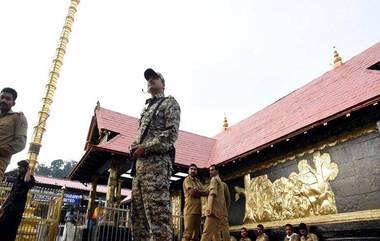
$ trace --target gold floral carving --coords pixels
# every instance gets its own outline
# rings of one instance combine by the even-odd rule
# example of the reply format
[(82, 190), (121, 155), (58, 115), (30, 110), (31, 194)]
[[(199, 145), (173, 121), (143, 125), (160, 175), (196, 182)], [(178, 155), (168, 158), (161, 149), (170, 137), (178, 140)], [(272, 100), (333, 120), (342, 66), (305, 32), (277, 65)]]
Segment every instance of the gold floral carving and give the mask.
[(245, 195), (246, 202), (245, 205), (245, 211), (244, 224), (282, 220), (338, 213), (337, 212), (335, 197), (329, 182), (335, 179), (339, 171), (337, 164), (332, 162), (329, 154), (316, 151), (313, 155), (314, 168), (309, 165), (306, 159), (302, 160), (298, 162), (298, 173), (292, 172), (288, 178), (282, 177), (273, 182), (265, 175), (259, 176), (251, 179), (250, 174), (244, 175), (244, 188), (240, 187), (235, 187), (235, 201), (239, 200), (240, 195)]
[(181, 222), (181, 196), (180, 191), (178, 192), (176, 192), (171, 195), (171, 204), (173, 220), (173, 228), (174, 234), (178, 235), (180, 234)]

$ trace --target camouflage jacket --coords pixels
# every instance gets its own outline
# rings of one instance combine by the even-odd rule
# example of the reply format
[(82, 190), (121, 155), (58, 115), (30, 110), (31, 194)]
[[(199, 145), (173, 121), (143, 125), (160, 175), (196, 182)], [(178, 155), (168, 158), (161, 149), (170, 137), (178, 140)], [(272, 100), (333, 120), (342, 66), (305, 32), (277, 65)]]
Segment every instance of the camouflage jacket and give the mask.
[[(141, 114), (136, 140), (132, 144), (130, 148), (135, 148), (133, 147), (139, 144), (144, 145), (145, 151), (144, 155), (160, 153), (164, 154), (169, 152), (173, 148), (178, 135), (180, 120), (180, 107), (174, 97), (168, 96), (159, 106), (154, 116), (153, 113), (161, 99), (165, 97), (163, 93), (146, 100), (146, 106)], [(146, 134), (144, 138), (142, 136), (146, 130)]]

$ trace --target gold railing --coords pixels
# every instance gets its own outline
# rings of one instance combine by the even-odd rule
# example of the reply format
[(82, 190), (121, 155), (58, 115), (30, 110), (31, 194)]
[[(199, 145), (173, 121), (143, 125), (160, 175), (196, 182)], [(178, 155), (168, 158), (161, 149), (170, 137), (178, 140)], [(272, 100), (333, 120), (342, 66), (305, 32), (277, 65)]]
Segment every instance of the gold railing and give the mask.
[[(64, 190), (35, 187), (29, 192), (22, 219), (17, 232), (16, 241), (54, 241), (57, 235), (58, 226), (60, 218), (61, 209), (63, 202), (63, 198)], [(0, 203), (3, 203), (12, 188), (12, 183), (2, 182), (0, 185)]]

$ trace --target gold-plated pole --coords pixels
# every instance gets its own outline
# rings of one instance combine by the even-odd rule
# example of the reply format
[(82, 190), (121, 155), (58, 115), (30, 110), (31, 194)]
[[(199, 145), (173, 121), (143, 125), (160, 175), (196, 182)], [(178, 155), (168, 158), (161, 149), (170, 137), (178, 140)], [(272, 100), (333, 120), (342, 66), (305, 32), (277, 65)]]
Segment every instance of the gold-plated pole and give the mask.
[(45, 89), (45, 93), (42, 101), (42, 105), (40, 110), (38, 113), (38, 120), (37, 124), (34, 128), (34, 131), (32, 136), (32, 140), (30, 144), (27, 157), (31, 170), (32, 174), (34, 173), (37, 160), (41, 146), (43, 135), (45, 131), (46, 122), (49, 116), (50, 110), (51, 105), (53, 101), (53, 97), (57, 86), (57, 81), (59, 77), (60, 70), (63, 63), (64, 56), (66, 52), (66, 48), (69, 41), (69, 37), (71, 32), (75, 14), (76, 14), (79, 0), (71, 0), (71, 2), (62, 32), (59, 41), (49, 74), (49, 79)]

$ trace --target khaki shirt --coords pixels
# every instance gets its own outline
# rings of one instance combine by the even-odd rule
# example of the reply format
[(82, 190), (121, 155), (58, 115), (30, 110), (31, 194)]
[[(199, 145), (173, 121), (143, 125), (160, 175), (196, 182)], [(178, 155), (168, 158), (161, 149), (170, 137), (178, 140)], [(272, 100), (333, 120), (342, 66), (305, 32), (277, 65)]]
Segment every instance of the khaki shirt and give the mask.
[(194, 178), (189, 175), (184, 180), (183, 185), (183, 189), (185, 198), (184, 215), (199, 214), (201, 214), (201, 198), (199, 197), (195, 197), (190, 195), (189, 189), (192, 188), (197, 188), (198, 190), (202, 190), (202, 185), (198, 178), (194, 177)]
[(12, 155), (24, 149), (26, 144), (27, 130), (27, 121), (22, 112), (18, 113), (10, 111), (8, 113), (2, 114), (0, 112), (0, 160), (9, 161)]
[(262, 234), (256, 238), (256, 241), (269, 241), (269, 237), (264, 233)]
[(244, 238), (240, 238), (240, 240), (238, 241), (250, 241), (252, 240), (248, 237)]
[[(209, 189), (209, 194), (208, 198), (211, 198), (211, 195), (215, 195), (213, 205), (213, 212), (216, 218), (221, 218), (225, 216), (226, 210), (226, 206), (224, 192), (224, 188), (221, 180), (219, 176), (216, 176), (211, 178)], [(210, 210), (210, 207), (208, 207), (208, 210)]]
[(317, 235), (316, 235), (313, 233), (308, 233), (305, 238), (305, 236), (301, 236), (301, 241), (318, 241), (318, 239)]
[(300, 236), (296, 233), (295, 232), (291, 239), (288, 239), (287, 236), (285, 236), (284, 241), (300, 241)]

